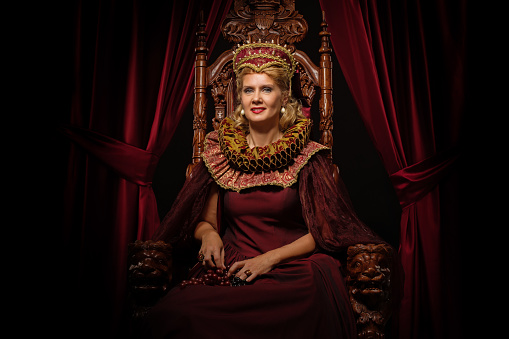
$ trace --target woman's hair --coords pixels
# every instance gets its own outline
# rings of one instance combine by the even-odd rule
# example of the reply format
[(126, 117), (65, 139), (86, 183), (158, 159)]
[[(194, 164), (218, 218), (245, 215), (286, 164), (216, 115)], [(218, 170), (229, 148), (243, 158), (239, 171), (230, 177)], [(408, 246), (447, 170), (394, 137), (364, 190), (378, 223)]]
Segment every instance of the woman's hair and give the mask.
[[(287, 73), (283, 68), (275, 66), (271, 66), (264, 69), (259, 73), (265, 73), (273, 80), (280, 89), (282, 93), (282, 96), (288, 98), (287, 104), (285, 106), (285, 113), (280, 114), (280, 120), (279, 127), (282, 132), (294, 125), (297, 119), (306, 119), (302, 112), (302, 104), (292, 96), (290, 85), (291, 81), (288, 77)], [(232, 117), (235, 122), (235, 126), (246, 132), (249, 130), (249, 123), (245, 116), (240, 114), (243, 105), (239, 104), (234, 111)], [(237, 92), (237, 98), (240, 103), (243, 83), (243, 79), (246, 74), (255, 73), (253, 69), (246, 67), (241, 70), (236, 80)]]

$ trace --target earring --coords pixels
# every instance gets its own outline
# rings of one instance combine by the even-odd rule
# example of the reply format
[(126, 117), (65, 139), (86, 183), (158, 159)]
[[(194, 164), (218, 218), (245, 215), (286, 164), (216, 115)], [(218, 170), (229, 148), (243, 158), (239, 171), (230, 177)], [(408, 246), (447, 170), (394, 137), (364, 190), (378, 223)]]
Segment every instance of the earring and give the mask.
[(245, 114), (244, 109), (241, 109), (240, 113), (243, 117)]
[(285, 114), (286, 110), (285, 107), (281, 107), (281, 114)]

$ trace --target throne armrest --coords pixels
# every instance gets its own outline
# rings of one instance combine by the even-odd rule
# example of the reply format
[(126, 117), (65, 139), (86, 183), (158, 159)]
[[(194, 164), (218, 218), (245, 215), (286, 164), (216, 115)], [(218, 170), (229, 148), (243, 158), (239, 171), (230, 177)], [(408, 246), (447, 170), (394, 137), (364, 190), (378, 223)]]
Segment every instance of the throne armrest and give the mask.
[(143, 318), (151, 307), (163, 296), (169, 291), (172, 275), (172, 261), (171, 246), (162, 241), (141, 241), (137, 241), (128, 245), (128, 276), (127, 278), (129, 298), (132, 311), (132, 319), (134, 320)]
[(358, 338), (385, 338), (384, 332), (385, 326), (391, 314), (391, 270), (393, 266), (393, 248), (385, 244), (357, 244), (348, 248), (347, 255), (347, 275), (346, 279), (350, 301), (352, 305), (357, 324)]

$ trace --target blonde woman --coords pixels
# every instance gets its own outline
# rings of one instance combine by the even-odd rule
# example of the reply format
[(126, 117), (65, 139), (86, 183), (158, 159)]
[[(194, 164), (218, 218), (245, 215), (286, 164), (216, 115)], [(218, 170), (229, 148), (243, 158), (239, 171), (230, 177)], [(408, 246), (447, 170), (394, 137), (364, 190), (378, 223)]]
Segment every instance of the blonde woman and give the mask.
[(151, 337), (192, 338), (356, 338), (355, 324), (338, 259), (350, 245), (361, 243), (378, 243), (383, 242), (359, 220), (348, 203), (345, 192), (341, 192), (333, 181), (327, 148), (309, 139), (311, 121), (303, 116), (299, 102), (292, 98), (290, 84), (295, 68), (294, 56), (283, 46), (265, 43), (243, 45), (235, 52), (233, 66), (236, 74), (238, 105), (232, 117), (223, 120), (218, 131), (208, 133), (202, 163), (196, 166), (154, 238), (171, 243), (175, 250), (174, 266), (178, 258), (185, 260), (185, 253), (197, 251), (187, 257), (199, 258), (183, 285), (173, 288), (151, 311), (146, 334)]

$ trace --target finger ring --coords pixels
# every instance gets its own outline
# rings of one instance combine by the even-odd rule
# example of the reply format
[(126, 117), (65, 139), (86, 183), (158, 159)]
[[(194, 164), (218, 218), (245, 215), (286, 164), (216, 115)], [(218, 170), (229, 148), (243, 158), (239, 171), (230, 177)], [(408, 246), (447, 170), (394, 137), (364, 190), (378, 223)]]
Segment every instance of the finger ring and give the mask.
[(203, 261), (204, 259), (204, 255), (201, 251), (198, 256), (198, 261)]
[(244, 272), (248, 277), (252, 275), (252, 272), (249, 270), (247, 270)]

